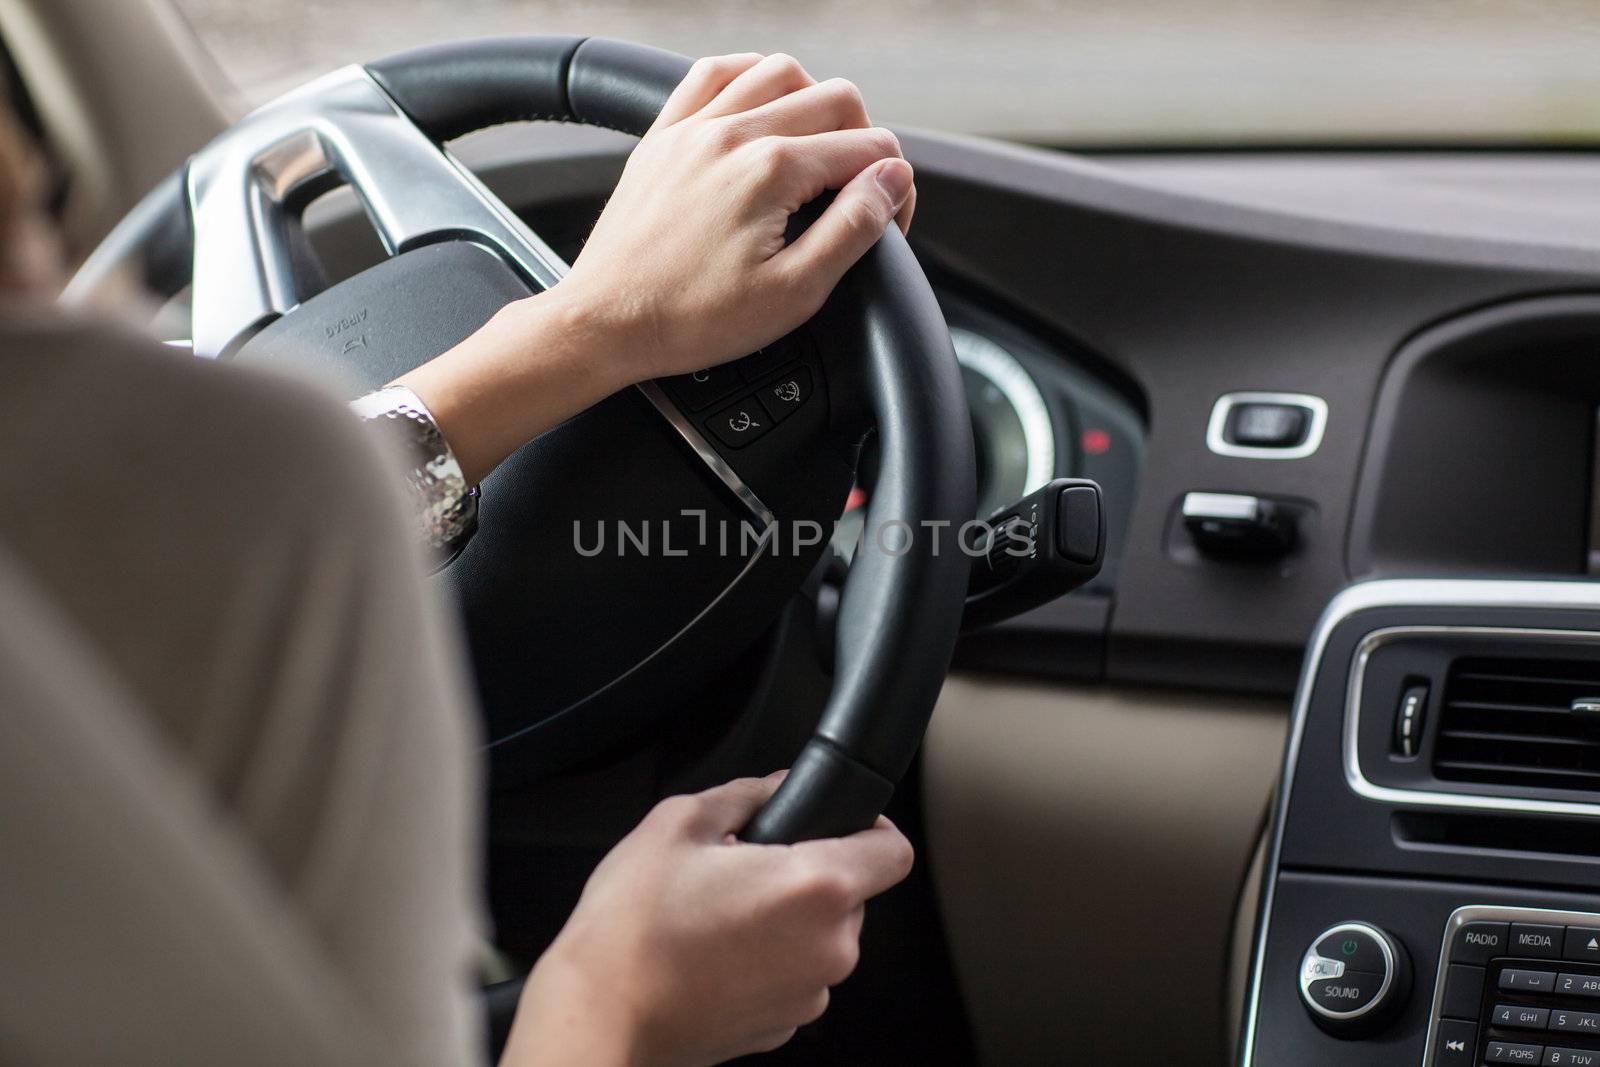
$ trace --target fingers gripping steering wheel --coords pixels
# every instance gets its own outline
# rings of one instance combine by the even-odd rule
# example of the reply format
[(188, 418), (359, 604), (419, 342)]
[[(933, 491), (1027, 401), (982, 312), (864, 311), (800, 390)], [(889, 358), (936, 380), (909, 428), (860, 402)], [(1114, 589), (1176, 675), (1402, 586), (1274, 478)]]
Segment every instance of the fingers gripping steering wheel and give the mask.
[[(743, 833), (747, 840), (778, 843), (852, 832), (871, 825), (916, 751), (944, 677), (959, 625), (969, 566), (954, 533), (974, 512), (974, 454), (961, 378), (938, 304), (905, 239), (892, 226), (805, 328), (706, 382), (650, 383), (614, 397), (514, 454), (485, 484), (479, 531), (447, 576), (461, 602), (499, 777), (592, 756), (667, 713), (659, 694), (706, 684), (773, 619), (824, 548), (777, 536), (742, 555), (684, 527), (729, 522), (766, 533), (798, 520), (830, 521), (840, 514), (863, 433), (875, 427), (881, 460), (863, 539), (847, 578), (838, 619), (835, 681), (824, 715), (781, 788)], [(690, 66), (684, 57), (604, 39), (526, 36), (438, 45), (329, 75), (261, 109), (207, 146), (123, 221), (74, 279), (65, 299), (82, 299), (129, 269), (167, 296), (190, 286), (195, 355), (263, 362), (305, 358), (337, 369), (354, 393), (378, 386), (458, 342), (507, 301), (555, 284), (566, 269), (555, 253), (441, 147), (444, 141), (499, 123), (538, 118), (591, 124), (642, 135)], [(330, 287), (307, 256), (298, 218), (308, 201), (334, 184), (352, 185), (391, 258)], [(573, 530), (600, 515), (618, 515), (692, 545), (669, 554), (574, 553)], [(768, 389), (802, 401), (792, 414), (758, 406)], [(766, 432), (748, 443), (735, 437), (742, 417)]]

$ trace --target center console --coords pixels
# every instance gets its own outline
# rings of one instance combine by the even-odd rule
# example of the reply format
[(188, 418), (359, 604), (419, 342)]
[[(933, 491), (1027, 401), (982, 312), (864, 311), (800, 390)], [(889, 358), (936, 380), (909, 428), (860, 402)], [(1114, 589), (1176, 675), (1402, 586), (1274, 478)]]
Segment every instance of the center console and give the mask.
[(1243, 1065), (1474, 1066), (1499, 1063), (1600, 1067), (1600, 581), (1396, 580), (1358, 584), (1335, 598), (1315, 631), (1297, 696), (1264, 876), (1241, 1044)]

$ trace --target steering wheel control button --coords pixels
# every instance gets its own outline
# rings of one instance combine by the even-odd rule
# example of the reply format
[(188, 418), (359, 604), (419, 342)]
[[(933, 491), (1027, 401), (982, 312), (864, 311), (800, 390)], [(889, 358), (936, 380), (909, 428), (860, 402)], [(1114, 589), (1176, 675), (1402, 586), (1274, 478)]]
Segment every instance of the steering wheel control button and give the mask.
[(1570, 926), (1565, 929), (1563, 944), (1562, 958), (1571, 961), (1600, 961), (1600, 927), (1590, 927)]
[(1564, 928), (1560, 926), (1516, 923), (1510, 926), (1510, 955), (1533, 958), (1560, 959), (1564, 938)]
[(801, 354), (792, 335), (782, 339), (736, 362), (738, 369), (746, 381), (756, 381), (770, 374), (786, 363), (800, 358)]
[(1506, 1028), (1544, 1030), (1550, 1021), (1551, 1009), (1525, 1006), (1500, 1004), (1494, 1007), (1491, 1018), (1494, 1026)]
[(689, 411), (698, 412), (723, 399), (741, 387), (741, 381), (737, 372), (730, 365), (721, 365), (668, 379), (664, 384), (670, 396)]
[(1450, 958), (1454, 963), (1485, 964), (1492, 958), (1508, 954), (1509, 925), (1505, 923), (1485, 922), (1472, 922), (1461, 926), (1454, 936), (1450, 951)]
[(1302, 958), (1299, 977), (1301, 999), (1317, 1024), (1335, 1037), (1357, 1037), (1375, 1033), (1392, 1018), (1408, 996), (1410, 983), (1409, 962), (1403, 948), (1387, 933), (1365, 922), (1346, 922), (1323, 931)]
[(1468, 1020), (1444, 1019), (1439, 1022), (1436, 1032), (1436, 1048), (1432, 1067), (1476, 1067), (1477, 1026)]
[[(1508, 968), (1500, 972), (1498, 980), (1498, 988), (1503, 991), (1525, 992), (1529, 993), (1550, 992), (1555, 988), (1557, 974), (1552, 972), (1529, 970), (1517, 968)], [(1597, 991), (1594, 995), (1600, 995), (1600, 979), (1586, 979), (1597, 983)], [(1567, 975), (1562, 977), (1577, 979), (1587, 976)]]
[[(1554, 975), (1553, 991), (1562, 995), (1577, 996), (1589, 998), (1600, 997), (1600, 976), (1570, 973), (1561, 973), (1557, 979)], [(1552, 987), (1546, 987), (1547, 992)]]
[(1544, 1047), (1539, 1045), (1494, 1041), (1489, 1041), (1485, 1056), (1485, 1064), (1525, 1064), (1540, 1065), (1544, 1055)]
[(794, 412), (810, 398), (812, 391), (812, 379), (808, 369), (802, 366), (794, 369), (792, 373), (764, 385), (757, 394), (768, 415), (776, 422), (780, 422)]
[(732, 448), (741, 448), (766, 434), (772, 428), (773, 420), (753, 395), (747, 397), (712, 416), (708, 423), (709, 429), (722, 443)]

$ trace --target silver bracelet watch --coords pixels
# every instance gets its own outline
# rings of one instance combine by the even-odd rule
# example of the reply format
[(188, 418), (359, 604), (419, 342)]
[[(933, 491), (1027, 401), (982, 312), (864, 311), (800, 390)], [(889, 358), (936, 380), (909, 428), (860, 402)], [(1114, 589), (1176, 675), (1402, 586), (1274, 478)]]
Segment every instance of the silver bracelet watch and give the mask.
[(377, 424), (407, 460), (406, 481), (415, 506), (419, 535), (430, 548), (442, 555), (446, 561), (460, 551), (477, 525), (478, 488), (467, 484), (461, 466), (428, 409), (410, 388), (389, 386), (353, 400), (349, 406), (364, 422)]

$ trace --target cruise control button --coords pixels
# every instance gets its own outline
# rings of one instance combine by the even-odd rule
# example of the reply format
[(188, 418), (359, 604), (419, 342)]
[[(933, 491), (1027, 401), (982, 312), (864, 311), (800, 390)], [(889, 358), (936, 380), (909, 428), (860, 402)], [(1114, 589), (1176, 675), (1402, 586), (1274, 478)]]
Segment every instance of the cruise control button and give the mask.
[(678, 403), (692, 412), (698, 412), (723, 399), (741, 387), (740, 377), (730, 365), (722, 365), (667, 379), (664, 383), (666, 390)]
[(1494, 1006), (1492, 1017), (1494, 1025), (1503, 1027), (1527, 1029), (1545, 1029), (1551, 1013), (1550, 1009), (1504, 1004)]
[(1595, 960), (1600, 961), (1600, 928), (1569, 926), (1565, 931), (1562, 955), (1563, 959), (1575, 961)]
[(812, 382), (809, 370), (804, 367), (797, 367), (791, 374), (764, 385), (758, 393), (763, 406), (775, 422), (782, 421), (809, 399), (812, 391)]
[(713, 415), (707, 424), (714, 435), (725, 444), (734, 448), (740, 448), (769, 432), (773, 421), (753, 395)]
[(1554, 926), (1514, 923), (1510, 928), (1510, 955), (1552, 959), (1559, 958), (1564, 937), (1564, 927)]
[(1480, 967), (1452, 963), (1448, 969), (1442, 1006), (1442, 1015), (1462, 1019), (1478, 1019), (1485, 978), (1485, 970)]
[(1545, 1047), (1538, 1045), (1492, 1041), (1488, 1045), (1485, 1056), (1485, 1063), (1533, 1064), (1537, 1065), (1541, 1064)]
[[(1382, 973), (1387, 966), (1382, 949), (1377, 940), (1368, 935), (1347, 931), (1333, 933), (1316, 943), (1315, 951), (1318, 956), (1343, 962), (1347, 970)], [(1095, 516), (1097, 532), (1099, 516)], [(1086, 488), (1082, 492), (1089, 493), (1093, 491)]]
[[(1499, 974), (1498, 988), (1502, 990), (1529, 992), (1550, 992), (1556, 985), (1556, 976), (1553, 972), (1528, 970), (1517, 968), (1507, 968)], [(1600, 986), (1595, 994), (1600, 996)]]
[(1337, 1012), (1354, 1012), (1370, 1004), (1376, 996), (1384, 980), (1384, 974), (1346, 970), (1340, 978), (1310, 982), (1309, 987), (1309, 997), (1326, 1011)]
[(1600, 1033), (1600, 1014), (1588, 1012), (1580, 1012), (1552, 1009), (1549, 1013), (1548, 1029), (1552, 1030), (1572, 1032)]
[(800, 358), (800, 353), (790, 338), (785, 338), (736, 362), (739, 370), (747, 381), (755, 381), (774, 371), (787, 362)]
[(1475, 1067), (1476, 1043), (1477, 1030), (1475, 1024), (1463, 1020), (1443, 1019), (1438, 1022), (1436, 1032), (1436, 1049), (1432, 1067)]
[(1600, 1067), (1600, 1052), (1579, 1049), (1552, 1047), (1547, 1047), (1542, 1062), (1542, 1067)]
[(1600, 976), (1569, 973), (1561, 973), (1554, 984), (1554, 991), (1561, 994), (1586, 997), (1600, 997)]
[(1450, 951), (1451, 962), (1485, 964), (1493, 957), (1507, 954), (1509, 923), (1473, 922), (1464, 925), (1457, 930)]

